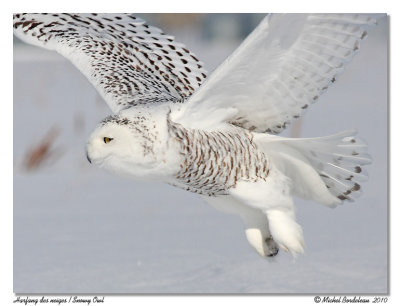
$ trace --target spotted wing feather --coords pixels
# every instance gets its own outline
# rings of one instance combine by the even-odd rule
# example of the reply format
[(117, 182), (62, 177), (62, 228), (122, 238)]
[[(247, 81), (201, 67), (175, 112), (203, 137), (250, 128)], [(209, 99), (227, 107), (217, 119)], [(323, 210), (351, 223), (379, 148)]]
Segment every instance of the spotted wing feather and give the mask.
[[(376, 23), (373, 18), (364, 14), (279, 14), (267, 16), (232, 55), (215, 70), (200, 89), (195, 93), (177, 116), (176, 120), (182, 124), (194, 127), (205, 127), (216, 123), (209, 120), (228, 122), (253, 131), (260, 132), (279, 133), (293, 120), (299, 117), (312, 103), (316, 102), (329, 86), (334, 83), (345, 66), (359, 49), (360, 41), (366, 37), (366, 26)], [(211, 115), (220, 112), (220, 118)], [(203, 120), (194, 120), (194, 116)]]
[(165, 34), (159, 29), (148, 25), (142, 20), (131, 15), (125, 14), (14, 14), (14, 32), (16, 36), (28, 43), (58, 52), (70, 60), (94, 85), (110, 107), (114, 113), (122, 109), (142, 104), (157, 102), (182, 102), (198, 88), (206, 77), (206, 72), (202, 67), (202, 63), (183, 45), (174, 41), (173, 37)]

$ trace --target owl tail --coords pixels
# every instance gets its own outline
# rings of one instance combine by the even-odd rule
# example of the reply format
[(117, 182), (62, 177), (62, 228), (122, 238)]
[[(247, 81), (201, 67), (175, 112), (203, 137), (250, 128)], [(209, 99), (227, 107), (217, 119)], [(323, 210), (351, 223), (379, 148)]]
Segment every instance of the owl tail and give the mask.
[(312, 200), (331, 207), (341, 204), (344, 200), (352, 201), (361, 194), (361, 182), (368, 180), (368, 173), (361, 167), (372, 162), (371, 158), (367, 153), (367, 146), (365, 142), (355, 136), (356, 130), (349, 130), (334, 135), (314, 138), (286, 138), (264, 134), (256, 134), (254, 139), (258, 145), (265, 153), (270, 160), (272, 165), (276, 165), (281, 172), (291, 179), (292, 183), (292, 193), (302, 198)]

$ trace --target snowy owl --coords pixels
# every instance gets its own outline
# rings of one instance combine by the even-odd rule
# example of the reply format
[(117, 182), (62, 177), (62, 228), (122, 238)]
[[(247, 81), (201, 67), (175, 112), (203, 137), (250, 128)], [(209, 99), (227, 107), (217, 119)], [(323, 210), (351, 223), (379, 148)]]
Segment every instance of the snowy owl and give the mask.
[(280, 248), (295, 256), (305, 251), (302, 228), (296, 221), (292, 196), (297, 196), (330, 207), (349, 201), (360, 194), (360, 182), (368, 178), (362, 166), (370, 163), (366, 144), (356, 137), (353, 130), (319, 138), (285, 138), (276, 135), (308, 109), (335, 80), (359, 48), (361, 40), (366, 37), (366, 27), (377, 23), (372, 17), (362, 14), (287, 14), (267, 15), (258, 26), (230, 56), (207, 78), (202, 64), (193, 53), (160, 30), (129, 14), (14, 14), (14, 33), (25, 42), (56, 51), (70, 60), (92, 83), (107, 103), (114, 114), (102, 120), (89, 138), (86, 149), (88, 161), (102, 168), (140, 180), (160, 181), (198, 194), (218, 210), (239, 216), (243, 220), (246, 238), (259, 255), (266, 257), (275, 256)]

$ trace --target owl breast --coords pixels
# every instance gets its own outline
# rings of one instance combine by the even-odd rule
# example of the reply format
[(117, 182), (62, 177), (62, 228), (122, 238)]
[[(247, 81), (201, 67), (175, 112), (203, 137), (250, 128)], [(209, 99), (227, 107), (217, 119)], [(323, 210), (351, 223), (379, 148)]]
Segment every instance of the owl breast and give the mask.
[(224, 131), (206, 131), (194, 129), (187, 129), (177, 124), (169, 123), (169, 129), (171, 136), (175, 138), (180, 144), (180, 154), (182, 158), (179, 171), (175, 174), (175, 181), (171, 184), (189, 191), (209, 196), (224, 195), (228, 194), (229, 189), (235, 187), (238, 181), (246, 181), (255, 182), (259, 180), (266, 180), (269, 173), (268, 161), (264, 153), (258, 149), (256, 145), (253, 141), (253, 137), (251, 133), (239, 128), (233, 128), (236, 130)]

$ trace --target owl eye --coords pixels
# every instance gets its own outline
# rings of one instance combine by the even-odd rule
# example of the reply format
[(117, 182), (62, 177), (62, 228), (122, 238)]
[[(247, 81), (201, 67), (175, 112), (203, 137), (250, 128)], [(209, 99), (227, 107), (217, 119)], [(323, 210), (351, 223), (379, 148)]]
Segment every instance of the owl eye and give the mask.
[(103, 140), (105, 144), (106, 142), (106, 144), (112, 141), (113, 139), (114, 138), (104, 137)]

